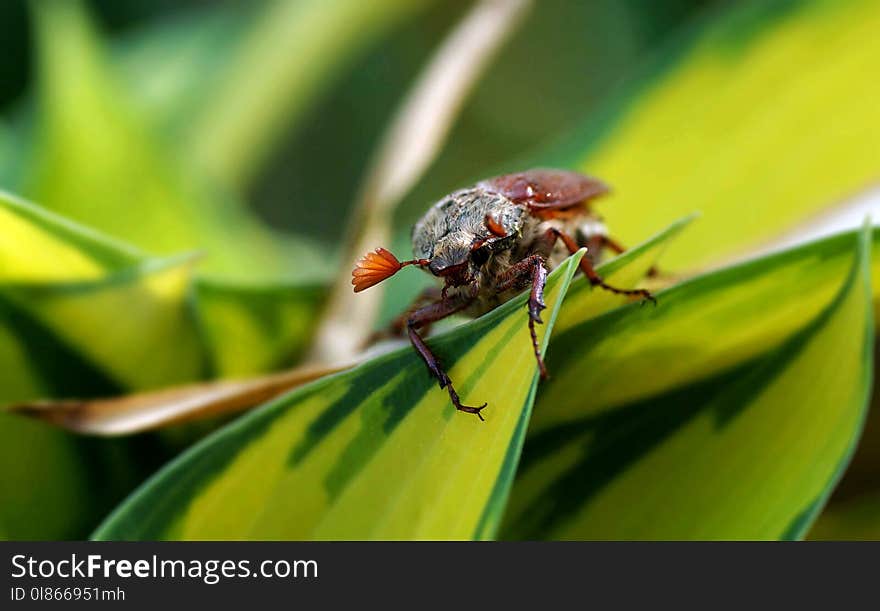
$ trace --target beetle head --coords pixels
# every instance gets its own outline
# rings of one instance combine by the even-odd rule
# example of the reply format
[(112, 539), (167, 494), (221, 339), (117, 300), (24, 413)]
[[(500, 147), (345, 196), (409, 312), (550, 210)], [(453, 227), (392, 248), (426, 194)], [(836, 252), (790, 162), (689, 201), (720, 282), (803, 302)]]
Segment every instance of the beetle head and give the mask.
[(447, 286), (460, 286), (474, 282), (486, 264), (496, 253), (511, 247), (520, 233), (523, 222), (524, 209), (514, 204), (504, 196), (477, 188), (471, 188), (453, 193), (433, 206), (415, 226), (413, 232), (413, 249), (416, 256), (428, 260), (427, 270), (445, 280)]
[(357, 293), (388, 278), (407, 265), (416, 265), (443, 279), (447, 287), (461, 286), (474, 283), (495, 253), (511, 248), (520, 234), (524, 220), (524, 208), (515, 204), (502, 195), (478, 187), (455, 192), (434, 205), (414, 227), (412, 237), (415, 260), (400, 262), (388, 251), (381, 248), (364, 256), (353, 271), (352, 283)]
[(473, 282), (494, 254), (510, 247), (518, 229), (512, 226), (509, 233), (502, 223), (496, 220), (490, 213), (484, 216), (483, 226), (477, 232), (467, 229), (450, 232), (438, 241), (434, 247), (427, 268), (434, 275), (443, 278), (447, 286), (462, 286)]

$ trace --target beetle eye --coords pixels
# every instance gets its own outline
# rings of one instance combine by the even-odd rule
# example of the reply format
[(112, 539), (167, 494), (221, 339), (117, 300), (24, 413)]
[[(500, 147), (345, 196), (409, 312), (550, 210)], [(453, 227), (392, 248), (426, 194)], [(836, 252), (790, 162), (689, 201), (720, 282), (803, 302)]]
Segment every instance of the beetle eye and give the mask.
[(474, 264), (478, 266), (481, 266), (486, 263), (489, 257), (490, 253), (489, 249), (486, 247), (481, 247), (476, 249), (471, 252), (471, 258)]

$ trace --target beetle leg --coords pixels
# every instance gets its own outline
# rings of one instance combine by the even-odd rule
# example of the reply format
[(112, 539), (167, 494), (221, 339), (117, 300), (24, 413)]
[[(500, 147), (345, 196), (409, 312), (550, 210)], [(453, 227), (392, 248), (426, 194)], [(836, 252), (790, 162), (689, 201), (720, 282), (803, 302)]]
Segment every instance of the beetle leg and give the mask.
[[(639, 296), (656, 304), (656, 299), (648, 290), (642, 289), (620, 289), (607, 284), (596, 271), (589, 256), (584, 256), (580, 262), (580, 267), (592, 285), (600, 287), (616, 294)], [(569, 252), (573, 255), (578, 249), (578, 245), (572, 237), (554, 228), (550, 228), (547, 232), (556, 239), (561, 240)]]
[(475, 414), (484, 421), (481, 411), (487, 404), (475, 407), (462, 404), (459, 397), (448, 375), (443, 369), (438, 359), (431, 351), (419, 334), (418, 329), (458, 312), (471, 302), (472, 298), (468, 297), (463, 299), (451, 300), (444, 300), (422, 307), (411, 314), (407, 321), (407, 332), (410, 340), (419, 355), (425, 363), (432, 375), (438, 380), (440, 387), (446, 389), (454, 406), (461, 411)]
[(540, 314), (546, 307), (543, 296), (548, 272), (542, 257), (538, 255), (531, 255), (513, 265), (504, 273), (498, 286), (498, 291), (504, 291), (513, 288), (523, 286), (530, 282), (531, 286), (530, 298), (528, 302), (529, 320), (529, 328), (535, 357), (539, 367), (541, 377), (545, 379), (548, 377), (547, 370), (542, 357), (536, 331), (535, 324), (543, 324)]
[(623, 253), (627, 250), (621, 243), (607, 235), (599, 235), (600, 241), (600, 246), (608, 249), (619, 255)]
[(592, 235), (587, 240), (578, 242), (579, 246), (586, 247), (587, 249), (584, 258), (589, 258), (591, 265), (596, 266), (601, 262), (601, 257), (603, 249), (607, 247), (605, 236), (601, 235)]

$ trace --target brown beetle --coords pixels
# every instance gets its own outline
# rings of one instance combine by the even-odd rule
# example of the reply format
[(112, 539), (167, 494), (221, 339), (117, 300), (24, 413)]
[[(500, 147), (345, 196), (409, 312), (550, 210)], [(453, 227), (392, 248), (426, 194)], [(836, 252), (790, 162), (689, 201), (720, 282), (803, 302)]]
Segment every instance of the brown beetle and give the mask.
[(608, 188), (598, 180), (572, 171), (549, 169), (534, 169), (490, 178), (441, 198), (416, 224), (411, 235), (415, 259), (401, 262), (383, 247), (366, 254), (351, 273), (355, 293), (364, 290), (388, 278), (405, 266), (416, 265), (445, 280), (442, 290), (429, 290), (418, 299), (413, 309), (401, 320), (414, 347), (442, 388), (446, 388), (456, 409), (480, 416), (486, 404), (476, 407), (463, 404), (439, 361), (426, 345), (418, 331), (456, 312), (478, 317), (507, 301), (527, 287), (531, 288), (528, 304), (529, 324), (534, 351), (542, 377), (547, 373), (541, 356), (534, 324), (541, 323), (540, 312), (544, 309), (543, 292), (548, 272), (581, 247), (587, 247), (587, 255), (581, 260), (580, 267), (591, 283), (618, 294), (633, 295), (654, 301), (652, 294), (644, 289), (626, 290), (609, 286), (594, 270), (603, 249), (607, 248), (619, 253), (625, 250), (608, 236), (601, 219), (590, 208), (590, 201), (608, 192)]

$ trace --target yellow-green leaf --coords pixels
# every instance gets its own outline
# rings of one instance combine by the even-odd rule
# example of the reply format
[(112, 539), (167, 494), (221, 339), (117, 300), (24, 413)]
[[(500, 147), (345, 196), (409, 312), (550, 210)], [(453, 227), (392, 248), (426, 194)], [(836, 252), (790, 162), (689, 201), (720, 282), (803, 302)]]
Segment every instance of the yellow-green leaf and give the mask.
[(671, 217), (698, 210), (703, 213), (698, 231), (689, 232), (670, 249), (665, 260), (673, 269), (691, 268), (738, 254), (873, 184), (880, 176), (880, 80), (873, 77), (880, 62), (880, 4), (873, 0), (808, 0), (780, 2), (757, 1), (735, 3), (706, 17), (662, 54), (644, 77), (634, 81), (561, 146), (539, 157), (539, 163), (579, 168), (607, 180), (614, 188), (614, 196), (598, 204), (610, 227), (625, 240), (645, 234)]
[[(99, 539), (216, 539), (475, 538), (492, 536), (508, 488), (531, 409), (537, 378), (522, 295), (475, 321), (437, 337), (429, 342), (449, 368), (464, 402), (488, 402), (483, 423), (472, 415), (457, 413), (409, 346), (301, 389), (251, 413), (202, 442), (160, 472), (121, 506), (94, 535)], [(546, 294), (545, 324), (538, 329), (544, 346), (581, 252), (549, 276)]]
[[(117, 277), (118, 287), (107, 286), (108, 292), (118, 294), (127, 287), (139, 298), (134, 278), (122, 280), (126, 270), (137, 270), (147, 260), (135, 250), (77, 226), (10, 195), (0, 192), (0, 381), (0, 403), (46, 396), (55, 392), (119, 392), (119, 382), (80, 353), (80, 347), (100, 352), (109, 344), (105, 334), (120, 313), (119, 309), (93, 309), (76, 295), (77, 287), (96, 291), (105, 278)], [(114, 454), (112, 469), (103, 461), (110, 444), (78, 438), (59, 429), (18, 416), (0, 412), (0, 537), (14, 539), (82, 538), (108, 503), (120, 492), (114, 474), (126, 462)], [(76, 346), (60, 337), (65, 334), (71, 340), (85, 328), (93, 330), (84, 346)], [(84, 328), (79, 327), (80, 320), (67, 318), (72, 309), (85, 308)], [(111, 365), (128, 352), (126, 345), (110, 358)], [(153, 330), (148, 326), (140, 332), (149, 334)], [(174, 310), (170, 302), (162, 311)], [(168, 364), (178, 362), (173, 354)]]
[[(198, 374), (202, 357), (195, 326), (186, 322), (191, 318), (187, 301), (190, 262), (152, 260), (132, 248), (78, 226), (8, 194), (0, 194), (0, 404), (42, 397), (118, 393), (130, 388), (161, 384)], [(0, 413), (0, 536), (13, 539), (82, 538), (104, 511), (141, 475), (115, 443), (80, 438), (48, 425), (15, 415)]]
[(0, 363), (4, 372), (4, 383), (0, 388), (0, 403), (50, 396), (92, 396), (185, 381), (201, 377), (205, 371), (204, 354), (189, 297), (193, 257), (155, 260), (13, 197), (0, 193), (0, 302)]
[[(200, 378), (204, 370), (201, 345), (187, 296), (192, 272), (192, 257), (165, 260), (156, 260), (92, 281), (40, 284), (7, 284), (0, 286), (0, 304), (13, 322), (13, 331), (29, 354), (28, 365), (40, 372), (53, 396), (93, 396), (86, 392), (99, 377), (103, 381), (94, 388), (98, 395), (105, 385), (112, 391), (153, 387)], [(90, 364), (91, 375), (84, 376), (71, 359)]]
[[(595, 413), (670, 391), (693, 380), (711, 377), (744, 363), (777, 346), (817, 316), (832, 299), (849, 267), (855, 233), (847, 233), (692, 279), (657, 294), (658, 307), (629, 307), (610, 312), (592, 321), (559, 327), (548, 355), (548, 365), (554, 372), (553, 381), (542, 390), (541, 401), (554, 407), (537, 413), (531, 425), (535, 432), (583, 417), (586, 412)], [(589, 368), (569, 367), (568, 353), (591, 359)], [(575, 384), (589, 389), (589, 402), (569, 391)], [(880, 249), (880, 233), (874, 233), (873, 244)], [(874, 282), (880, 282), (875, 269)]]
[[(0, 195), (0, 405), (37, 399), (105, 396), (197, 379), (208, 373), (208, 360), (192, 298), (192, 256), (158, 260), (6, 193)], [(151, 461), (131, 463), (126, 444), (79, 437), (17, 415), (0, 413), (0, 492), (5, 501), (0, 508), (0, 537), (18, 539), (83, 538), (105, 512), (145, 474), (140, 469)], [(207, 301), (204, 329), (219, 336), (228, 328), (240, 351), (239, 365), (254, 366), (293, 352), (304, 340), (299, 327), (279, 315), (283, 312), (295, 313), (298, 304), (311, 303), (295, 290), (277, 290), (279, 300), (265, 301), (276, 294), (224, 284)], [(262, 337), (276, 333), (275, 339), (257, 354), (247, 349), (258, 343), (250, 334)], [(271, 313), (264, 329), (248, 325), (250, 319)], [(227, 311), (217, 316), (215, 298)]]
[(861, 430), (872, 377), (873, 314), (871, 300), (869, 232), (841, 236), (698, 278), (659, 294), (656, 310), (629, 305), (574, 327), (555, 338), (549, 364), (556, 375), (539, 397), (503, 533), (510, 538), (712, 538), (800, 538), (823, 505), (846, 464)]
[[(880, 539), (880, 390), (875, 382), (863, 433), (856, 452), (844, 476), (826, 507), (809, 532), (808, 538), (825, 540)], [(878, 346), (875, 342), (875, 381), (877, 377), (877, 369), (876, 356)]]
[(91, 280), (140, 262), (144, 258), (143, 254), (124, 244), (116, 242), (20, 199), (6, 192), (0, 191), (0, 226), (4, 232), (0, 242), (0, 282), (35, 282)]
[(308, 345), (327, 289), (323, 286), (295, 284), (245, 285), (200, 279), (196, 286), (197, 303), (207, 348), (211, 352), (213, 364), (212, 371), (217, 377), (240, 377), (288, 367), (296, 362)]
[[(607, 283), (620, 289), (630, 289), (638, 287), (663, 253), (669, 244), (696, 216), (692, 215), (680, 220), (643, 242), (627, 250), (620, 255), (598, 266), (597, 270)], [(560, 314), (556, 327), (558, 333), (595, 316), (629, 302), (631, 298), (593, 287), (583, 277), (574, 282), (566, 296), (566, 306)]]
[(191, 381), (207, 376), (243, 376), (292, 366), (308, 343), (324, 292), (322, 286), (294, 284), (244, 284), (193, 277), (195, 260), (191, 255), (158, 260), (13, 196), (0, 192), (0, 321), (0, 365), (5, 373), (0, 402), (31, 400), (42, 397), (85, 398)]

